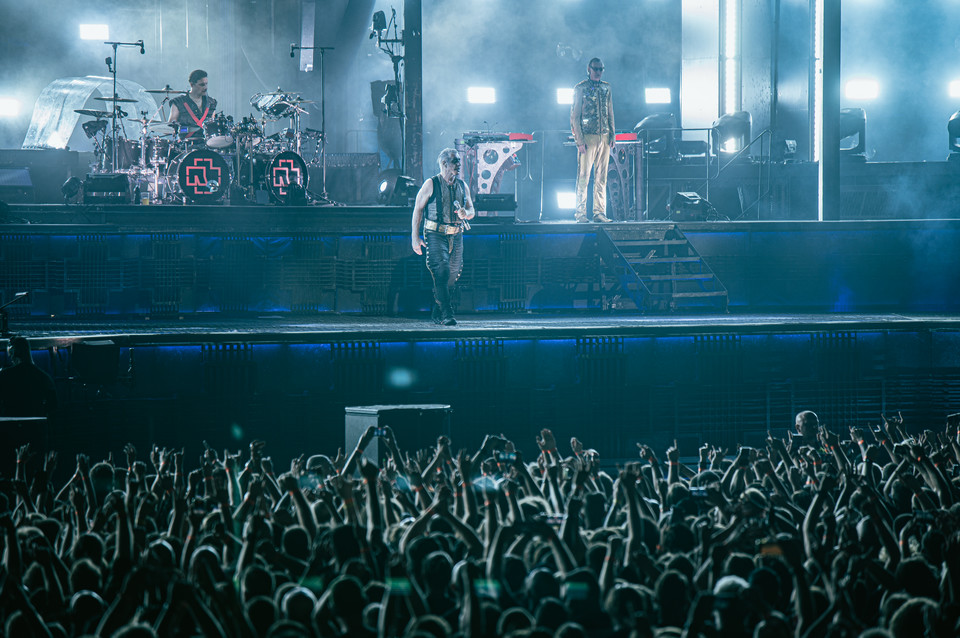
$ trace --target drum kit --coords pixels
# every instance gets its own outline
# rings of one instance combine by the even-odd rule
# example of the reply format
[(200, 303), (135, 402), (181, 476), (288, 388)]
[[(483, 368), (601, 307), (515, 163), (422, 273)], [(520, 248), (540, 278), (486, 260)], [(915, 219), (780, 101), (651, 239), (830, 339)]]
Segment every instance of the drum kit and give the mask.
[[(83, 131), (92, 141), (97, 161), (93, 168), (94, 173), (123, 173), (129, 175), (137, 203), (163, 204), (168, 203), (217, 204), (228, 198), (231, 204), (246, 203), (307, 204), (309, 174), (303, 151), (313, 141), (318, 149), (323, 145), (323, 132), (301, 127), (301, 116), (307, 112), (303, 106), (314, 102), (280, 89), (269, 93), (256, 93), (249, 101), (260, 117), (252, 115), (235, 122), (233, 117), (220, 113), (197, 126), (165, 121), (164, 106), (173, 97), (187, 93), (167, 87), (146, 92), (165, 96), (156, 113), (141, 112), (139, 118), (132, 118), (122, 111), (121, 104), (135, 100), (113, 96), (93, 98), (109, 103), (123, 122), (137, 123), (137, 134), (127, 138), (125, 126), (121, 135), (111, 135), (108, 130), (114, 110), (76, 109), (76, 113), (93, 118), (81, 124)], [(265, 133), (269, 123), (289, 119), (289, 126), (269, 135)]]

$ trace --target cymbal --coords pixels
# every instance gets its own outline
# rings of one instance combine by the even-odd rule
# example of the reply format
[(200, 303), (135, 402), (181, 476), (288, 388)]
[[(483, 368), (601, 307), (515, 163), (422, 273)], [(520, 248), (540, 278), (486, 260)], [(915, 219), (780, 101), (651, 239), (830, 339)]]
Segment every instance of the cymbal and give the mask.
[(162, 89), (152, 90), (144, 90), (148, 93), (157, 94), (186, 94), (187, 91), (180, 90), (176, 90), (169, 86), (169, 84)]
[(154, 125), (165, 125), (170, 126), (173, 124), (162, 120), (147, 120), (135, 118), (128, 118), (128, 121), (137, 122), (141, 124)]
[(316, 102), (312, 100), (305, 100), (298, 97), (288, 100), (283, 101), (291, 105), (302, 104), (311, 104)]
[(97, 96), (92, 99), (103, 101), (123, 103), (134, 103), (138, 101), (134, 99), (115, 97), (111, 97)]
[(85, 115), (97, 118), (105, 118), (110, 117), (111, 113), (105, 111), (89, 109), (75, 109), (74, 112)]

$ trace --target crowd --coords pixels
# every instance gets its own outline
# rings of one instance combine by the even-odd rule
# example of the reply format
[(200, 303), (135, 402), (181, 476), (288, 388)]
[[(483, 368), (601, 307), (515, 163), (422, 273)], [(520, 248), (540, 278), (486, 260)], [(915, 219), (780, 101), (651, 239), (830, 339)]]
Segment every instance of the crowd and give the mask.
[[(561, 449), (550, 430), (540, 431), (537, 456), (527, 457), (505, 436), (488, 435), (478, 451), (455, 450), (445, 436), (430, 450), (404, 450), (391, 428), (369, 429), (349, 454), (302, 456), (281, 469), (257, 440), (241, 453), (206, 451), (194, 468), (179, 450), (153, 448), (145, 457), (128, 444), (116, 458), (96, 462), (80, 454), (68, 481), (54, 485), (59, 456), (17, 448), (15, 477), (0, 480), (3, 563), (0, 573), (0, 620), (6, 636), (154, 636), (263, 637), (337, 636), (486, 637), (672, 636), (717, 638), (960, 636), (960, 556), (957, 415), (949, 417), (944, 431), (916, 431), (898, 418), (887, 418), (875, 428), (851, 428), (847, 437), (820, 427), (814, 413), (801, 413), (786, 439), (768, 437), (765, 449), (723, 450), (707, 445), (685, 458), (675, 444), (661, 454), (641, 444), (637, 460), (610, 471), (577, 438)], [(377, 436), (387, 451), (379, 466), (363, 453)]]

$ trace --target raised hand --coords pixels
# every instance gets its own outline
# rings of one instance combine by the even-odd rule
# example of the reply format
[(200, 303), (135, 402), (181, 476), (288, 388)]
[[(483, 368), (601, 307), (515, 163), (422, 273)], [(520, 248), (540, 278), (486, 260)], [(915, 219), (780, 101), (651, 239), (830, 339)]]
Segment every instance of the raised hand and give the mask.
[(462, 449), (458, 453), (456, 459), (457, 469), (461, 479), (464, 482), (472, 479), (473, 466), (471, 457), (466, 450)]
[(297, 477), (290, 473), (283, 473), (278, 479), (278, 483), (282, 491), (292, 492), (295, 490), (299, 489), (299, 481)]
[(582, 454), (584, 449), (582, 444), (577, 437), (571, 437), (570, 442), (571, 449), (574, 455), (578, 456)]
[(676, 439), (674, 440), (673, 445), (666, 450), (666, 455), (668, 462), (673, 463), (679, 463), (679, 451)]
[(131, 443), (127, 442), (123, 448), (123, 452), (126, 458), (128, 468), (132, 468), (133, 464), (136, 460), (136, 456), (137, 452), (135, 446)]
[(536, 438), (538, 445), (543, 452), (555, 452), (557, 449), (557, 442), (551, 430), (544, 427)]

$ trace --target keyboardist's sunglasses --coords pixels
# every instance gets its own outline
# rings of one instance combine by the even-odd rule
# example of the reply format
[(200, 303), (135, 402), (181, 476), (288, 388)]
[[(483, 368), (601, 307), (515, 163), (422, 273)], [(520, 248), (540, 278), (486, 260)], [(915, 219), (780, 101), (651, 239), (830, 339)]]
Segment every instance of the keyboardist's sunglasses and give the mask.
[(600, 66), (592, 66), (589, 68), (593, 71), (598, 72), (602, 72), (604, 71), (604, 67)]

